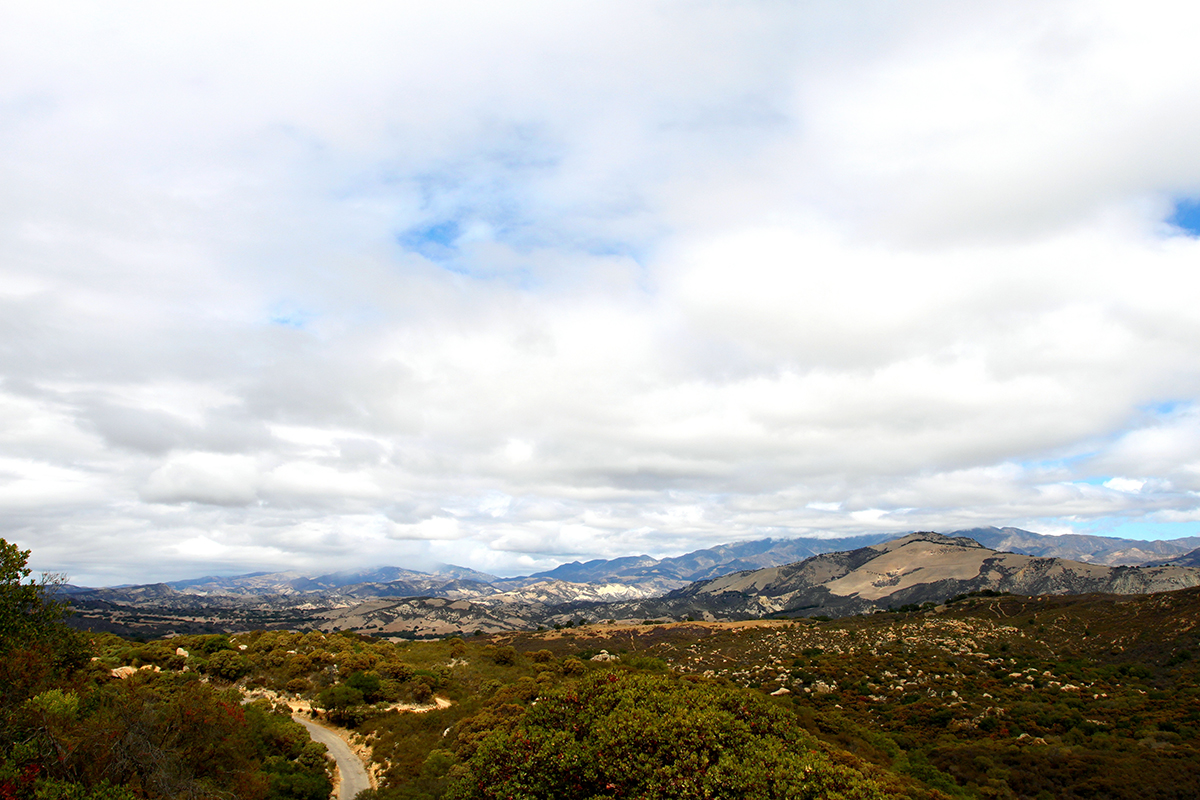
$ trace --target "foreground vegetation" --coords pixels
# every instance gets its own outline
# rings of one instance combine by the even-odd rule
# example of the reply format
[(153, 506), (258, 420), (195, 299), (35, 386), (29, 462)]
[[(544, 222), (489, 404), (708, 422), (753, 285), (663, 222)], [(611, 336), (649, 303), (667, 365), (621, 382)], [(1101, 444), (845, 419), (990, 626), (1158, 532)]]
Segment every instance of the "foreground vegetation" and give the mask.
[[(286, 710), (266, 702), (244, 703), (241, 691), (191, 669), (135, 670), (125, 680), (114, 676), (110, 668), (126, 660), (138, 664), (143, 647), (111, 637), (88, 637), (71, 630), (61, 621), (66, 610), (43, 585), (28, 581), (27, 553), (0, 539), (0, 798), (50, 800), (132, 800), (136, 798), (246, 798), (252, 800), (321, 800), (329, 796), (330, 786), (323, 745), (314, 744)], [(215, 651), (208, 662), (222, 662)]]
[[(837, 620), (765, 620), (753, 623), (591, 624), (548, 631), (398, 643), (352, 633), (278, 631), (176, 636), (142, 643), (107, 634), (75, 635), (61, 626), (60, 609), (8, 570), (0, 616), (0, 757), (0, 798), (328, 797), (329, 782), (323, 748), (310, 742), (284, 702), (349, 730), (369, 749), (378, 786), (361, 800), (524, 798), (1065, 798), (1200, 797), (1200, 589), (1140, 597), (960, 597), (947, 604)], [(6, 563), (23, 565), (23, 554), (5, 544)]]
[(1016, 798), (1129, 797), (1200, 797), (1200, 619), (1200, 590), (1191, 590), (1139, 597), (969, 597), (942, 607), (827, 621), (781, 620), (754, 624), (645, 626), (634, 629), (589, 628), (550, 641), (531, 635), (512, 639), (517, 648), (550, 647), (561, 653), (609, 648), (636, 660), (657, 657), (665, 668), (791, 700), (803, 727), (824, 741), (951, 796)]

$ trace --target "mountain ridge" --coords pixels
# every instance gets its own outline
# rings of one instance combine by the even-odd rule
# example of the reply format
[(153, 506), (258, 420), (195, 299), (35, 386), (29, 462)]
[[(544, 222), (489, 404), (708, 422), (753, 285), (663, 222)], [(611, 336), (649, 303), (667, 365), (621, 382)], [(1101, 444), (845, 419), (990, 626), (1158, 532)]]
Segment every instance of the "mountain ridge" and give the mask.
[[(1095, 592), (1146, 593), (1200, 585), (1200, 568), (1185, 565), (1117, 566), (995, 550), (968, 536), (920, 532), (843, 551), (825, 552), (799, 560), (688, 581), (676, 576), (722, 572), (710, 562), (722, 559), (725, 568), (752, 559), (769, 561), (796, 550), (793, 540), (762, 540), (687, 554), (660, 568), (661, 560), (632, 557), (616, 561), (617, 579), (606, 579), (604, 561), (569, 566), (566, 574), (592, 578), (591, 583), (530, 576), (487, 583), (465, 579), (449, 579), (397, 568), (348, 571), (326, 580), (284, 581), (280, 593), (270, 594), (262, 572), (233, 593), (206, 593), (193, 581), (182, 592), (165, 583), (72, 593), (71, 599), (82, 616), (100, 625), (119, 619), (152, 619), (159, 628), (177, 622), (189, 631), (221, 617), (223, 626), (240, 629), (254, 620), (271, 625), (350, 629), (388, 636), (432, 636), (479, 630), (487, 632), (572, 623), (580, 618), (737, 620), (776, 616), (843, 616), (942, 600), (955, 595), (986, 590), (1031, 595)], [(974, 529), (979, 538), (1022, 538), (1041, 547), (1045, 537), (1017, 529)], [(359, 577), (395, 578), (384, 582), (345, 583)], [(1109, 545), (1111, 553), (1129, 549), (1118, 539)], [(1094, 542), (1084, 542), (1095, 556)]]
[[(391, 566), (352, 569), (312, 576), (297, 571), (269, 572), (262, 571), (226, 577), (212, 576), (176, 581), (97, 588), (71, 586), (71, 596), (118, 600), (170, 595), (165, 589), (199, 598), (221, 596), (284, 596), (305, 594), (328, 599), (401, 596), (483, 597), (518, 592), (537, 586), (544, 593), (552, 586), (561, 600), (593, 592), (576, 588), (585, 585), (604, 585), (609, 593), (655, 597), (697, 581), (715, 578), (728, 573), (781, 565), (830, 552), (857, 549), (893, 539), (892, 534), (867, 534), (853, 537), (765, 539), (728, 543), (658, 560), (645, 554), (564, 564), (548, 571), (506, 578), (455, 565), (435, 564), (431, 573)], [(1012, 528), (981, 527), (950, 532), (950, 536), (968, 537), (993, 549), (1041, 557), (1053, 557), (1112, 566), (1170, 563), (1200, 548), (1200, 537), (1149, 541), (1071, 534), (1053, 536)]]
[(693, 584), (628, 610), (653, 616), (727, 615), (744, 619), (782, 614), (843, 616), (929, 602), (939, 603), (958, 594), (986, 591), (1028, 595), (1100, 593), (1141, 594), (1200, 586), (1200, 568), (1181, 566), (1112, 566), (994, 550), (969, 537), (922, 532), (852, 551), (818, 555), (797, 563), (731, 574)]

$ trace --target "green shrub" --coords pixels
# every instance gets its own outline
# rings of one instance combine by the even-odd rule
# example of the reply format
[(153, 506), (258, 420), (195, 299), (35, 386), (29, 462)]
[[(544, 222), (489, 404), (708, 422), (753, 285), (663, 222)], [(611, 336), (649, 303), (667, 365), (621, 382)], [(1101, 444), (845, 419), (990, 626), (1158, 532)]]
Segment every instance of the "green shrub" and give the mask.
[(318, 696), (317, 700), (320, 707), (335, 712), (340, 712), (363, 703), (364, 698), (361, 691), (345, 684), (338, 684), (322, 691)]
[(665, 671), (669, 668), (667, 662), (663, 659), (650, 656), (626, 656), (621, 659), (621, 664), (636, 669), (652, 671)]
[(800, 730), (791, 714), (755, 693), (681, 681), (660, 675), (602, 672), (546, 696), (528, 711), (512, 705), (508, 717), (492, 720), (492, 730), (474, 749), (446, 796), (452, 800), (470, 800), (516, 796), (527, 798), (695, 797), (760, 799), (771, 798), (884, 798), (878, 786), (855, 769), (833, 762), (819, 750), (816, 742)]
[(404, 682), (410, 680), (414, 674), (413, 668), (398, 661), (385, 661), (378, 664), (375, 670), (378, 674), (385, 678), (400, 682)]
[(381, 699), (381, 690), (382, 682), (380, 676), (373, 672), (355, 672), (347, 677), (344, 684), (360, 692), (364, 702), (373, 703)]
[(250, 672), (251, 664), (245, 657), (236, 651), (228, 650), (219, 650), (209, 658), (204, 670), (209, 674), (227, 681), (234, 681)]
[(511, 646), (504, 646), (492, 650), (489, 654), (495, 664), (503, 666), (511, 666), (515, 664), (517, 660), (517, 651)]
[(434, 693), (433, 687), (424, 679), (413, 681), (412, 690), (412, 696), (415, 702), (424, 704), (429, 702), (432, 698)]

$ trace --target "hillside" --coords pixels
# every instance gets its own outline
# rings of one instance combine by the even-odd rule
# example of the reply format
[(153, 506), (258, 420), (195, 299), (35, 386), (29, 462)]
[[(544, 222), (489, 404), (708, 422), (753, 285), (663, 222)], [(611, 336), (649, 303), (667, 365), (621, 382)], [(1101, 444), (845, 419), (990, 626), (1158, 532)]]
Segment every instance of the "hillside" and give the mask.
[[(487, 786), (535, 797), (578, 796), (572, 786), (595, 794), (607, 784), (628, 785), (632, 797), (663, 771), (694, 782), (706, 779), (678, 759), (724, 729), (769, 737), (761, 758), (789, 775), (836, 782), (869, 798), (1093, 798), (1194, 797), (1200, 790), (1200, 675), (1194, 654), (1200, 653), (1200, 587), (1150, 595), (969, 596), (935, 609), (818, 620), (609, 624), (395, 644), (349, 633), (249, 633), (228, 637), (180, 637), (138, 646), (102, 638), (104, 664), (160, 664), (165, 671), (191, 665), (220, 683), (234, 678), (253, 693), (324, 708), (324, 716), (356, 730), (380, 778), (377, 800), (497, 797)], [(723, 747), (731, 780), (746, 781), (716, 797), (792, 796), (755, 792), (755, 740), (738, 738)], [(813, 753), (812, 770), (778, 761), (771, 752)], [(810, 784), (800, 796), (825, 797), (833, 788)], [(180, 646), (201, 656), (177, 657)]]
[(767, 539), (721, 545), (673, 557), (657, 559), (644, 555), (607, 560), (595, 560), (584, 563), (573, 562), (549, 571), (535, 574), (530, 577), (578, 582), (635, 582), (655, 579), (687, 583), (719, 576), (730, 572), (754, 569), (797, 561), (818, 554), (869, 545), (892, 538), (886, 533), (844, 538), (825, 538)]
[(78, 625), (93, 630), (143, 635), (244, 630), (250, 628), (317, 628), (327, 631), (350, 629), (390, 637), (414, 638), (552, 627), (599, 619), (633, 622), (649, 619), (745, 620), (771, 616), (842, 616), (929, 602), (937, 603), (955, 595), (986, 590), (1027, 595), (1096, 593), (1139, 594), (1200, 585), (1200, 568), (1180, 566), (1118, 567), (995, 551), (967, 537), (920, 533), (852, 550), (818, 555), (794, 563), (738, 572), (690, 584), (660, 596), (647, 597), (626, 583), (570, 583), (560, 580), (535, 581), (505, 590), (502, 583), (490, 586), (488, 593), (476, 592), (473, 580), (444, 580), (440, 597), (418, 592), (408, 580), (349, 585), (334, 593), (295, 593), (279, 595), (202, 595), (180, 592), (164, 584), (73, 595)]
[[(231, 635), (177, 635), (134, 643), (106, 633), (84, 638), (59, 629), (53, 615), (23, 637), (0, 637), (0, 745), (0, 794), (16, 798), (71, 797), (100, 800), (191, 796), (321, 800), (329, 795), (324, 760), (287, 718), (290, 710), (339, 726), (369, 761), (380, 786), (358, 800), (461, 800), (507, 796), (556, 797), (901, 798), (1188, 798), (1200, 795), (1200, 586), (1150, 594), (1012, 595), (992, 588), (894, 611), (827, 619), (661, 622), (574, 621), (557, 629), (446, 637), (468, 615), (484, 609), (444, 598), (379, 599), (341, 610), (369, 628), (395, 603), (409, 604), (413, 618), (441, 626), (427, 642), (395, 641), (344, 630), (246, 631)], [(701, 582), (678, 594), (693, 601), (778, 596), (799, 579), (884, 600), (919, 588), (987, 578), (1067, 590), (1097, 580), (1126, 591), (1193, 574), (1188, 569), (1108, 567), (997, 552), (966, 539), (917, 533), (891, 542)]]
[(988, 527), (956, 531), (948, 535), (970, 538), (992, 549), (1037, 556), (1063, 559), (1115, 566), (1135, 566), (1159, 563), (1200, 547), (1200, 537), (1187, 537), (1171, 540), (1156, 540), (1146, 541), (1090, 535), (1068, 534), (1049, 536), (1011, 527), (1001, 528)]
[(545, 648), (559, 658), (608, 650), (626, 662), (644, 664), (656, 658), (664, 668), (763, 692), (795, 707), (809, 731), (865, 760), (919, 778), (929, 788), (957, 798), (1188, 798), (1200, 795), (1200, 591), (1200, 587), (1147, 595), (968, 596), (938, 610), (875, 614), (830, 621), (790, 620), (591, 627), (543, 633), (520, 633), (496, 638), (529, 655)]
[[(257, 598), (267, 598), (279, 608), (290, 603), (336, 604), (340, 601), (378, 597), (444, 597), (454, 599), (480, 599), (504, 594), (526, 601), (536, 600), (532, 594), (519, 595), (529, 589), (546, 603), (660, 596), (693, 583), (733, 573), (795, 563), (816, 555), (854, 550), (896, 538), (884, 533), (843, 538), (766, 539), (726, 544), (660, 560), (646, 555), (564, 564), (554, 569), (525, 576), (502, 577), (448, 564), (435, 565), (427, 572), (391, 566), (370, 567), (311, 576), (295, 572), (259, 572), (227, 577), (213, 576), (161, 583), (96, 589), (74, 586), (67, 589), (74, 597), (135, 605), (164, 601), (176, 608), (201, 607), (217, 597), (240, 598), (221, 602), (254, 604)], [(1115, 566), (1132, 566), (1162, 563), (1181, 557), (1200, 546), (1200, 537), (1158, 541), (1139, 541), (1108, 537), (1073, 535), (1049, 536), (1013, 528), (979, 528), (953, 532), (948, 536), (970, 538), (994, 550)], [(603, 590), (582, 588), (602, 586)]]
[[(920, 533), (846, 552), (822, 554), (794, 564), (736, 573), (696, 583), (656, 599), (611, 604), (590, 609), (594, 614), (622, 619), (644, 618), (751, 619), (775, 615), (844, 616), (927, 602), (937, 603), (955, 595), (986, 590), (1025, 595), (1089, 593), (1141, 594), (1200, 585), (1200, 569), (1180, 566), (1117, 567), (995, 551), (970, 538), (929, 533)], [(588, 610), (576, 605), (560, 609), (568, 614)]]

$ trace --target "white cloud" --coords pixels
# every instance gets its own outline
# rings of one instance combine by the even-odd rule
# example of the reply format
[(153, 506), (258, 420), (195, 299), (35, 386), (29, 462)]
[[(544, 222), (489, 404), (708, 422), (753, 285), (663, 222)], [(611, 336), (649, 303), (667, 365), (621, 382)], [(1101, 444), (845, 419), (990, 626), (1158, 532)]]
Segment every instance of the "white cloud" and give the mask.
[(393, 523), (390, 525), (391, 537), (401, 539), (424, 539), (442, 541), (458, 539), (463, 535), (459, 521), (451, 517), (437, 516), (422, 521), (415, 524), (405, 525)]
[(1200, 195), (1200, 53), (1189, 38), (1194, 11), (1164, 4), (1060, 2), (980, 5), (883, 3), (681, 6), (655, 3), (371, 4), (339, 8), (170, 4), (151, 8), (25, 5), (0, 10), (0, 176), (0, 437), (3, 534), (56, 568), (114, 582), (217, 569), (349, 566), (389, 556), (467, 561), (486, 570), (542, 569), (562, 559), (683, 551), (735, 539), (1016, 523), (1049, 531), (1138, 518), (1190, 535), (1200, 474), (1200, 310), (1195, 303), (1200, 240), (1164, 225), (1176, 198)]
[(1146, 483), (1144, 480), (1133, 479), (1121, 477), (1115, 477), (1104, 482), (1104, 486), (1121, 492), (1134, 493), (1140, 492)]
[(140, 495), (148, 502), (169, 503), (192, 502), (233, 506), (249, 504), (256, 499), (260, 477), (257, 465), (252, 457), (247, 456), (206, 453), (188, 453), (174, 457), (150, 474)]
[(325, 496), (344, 498), (381, 498), (382, 492), (371, 475), (361, 471), (349, 472), (317, 464), (301, 462), (291, 462), (276, 467), (264, 481), (264, 489), (303, 502), (313, 502)]

